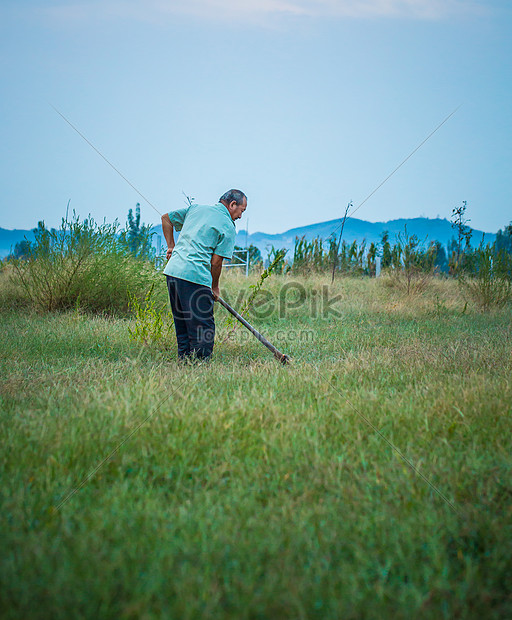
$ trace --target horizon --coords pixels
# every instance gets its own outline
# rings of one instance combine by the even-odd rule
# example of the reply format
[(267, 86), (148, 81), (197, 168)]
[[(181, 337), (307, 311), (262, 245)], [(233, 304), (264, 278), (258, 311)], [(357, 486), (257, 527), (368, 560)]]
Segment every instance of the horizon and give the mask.
[[(398, 240), (407, 227), (408, 235), (415, 235), (424, 246), (433, 241), (438, 241), (447, 249), (452, 240), (456, 239), (456, 232), (447, 218), (420, 217), (398, 218), (390, 220), (373, 222), (348, 216), (343, 236), (344, 242), (375, 243), (378, 247), (384, 230), (388, 231), (392, 239)], [(332, 235), (339, 236), (341, 217), (336, 219), (319, 222), (300, 227), (293, 227), (277, 233), (258, 231), (246, 235), (246, 230), (242, 229), (236, 232), (237, 243), (242, 246), (255, 245), (265, 257), (273, 246), (293, 251), (295, 240), (304, 236), (308, 239), (321, 238), (325, 243)], [(14, 251), (16, 244), (26, 238), (30, 241), (32, 237), (32, 231), (36, 228), (11, 230), (0, 227), (0, 261)], [(493, 243), (498, 231), (488, 231), (471, 227), (473, 235), (471, 246), (476, 247), (483, 243)], [(165, 240), (161, 231), (161, 224), (146, 224), (151, 226), (150, 230), (153, 234), (152, 245), (158, 253), (165, 245)], [(119, 232), (125, 229), (119, 221)], [(330, 226), (333, 230), (324, 230)], [(433, 226), (437, 230), (430, 230)], [(356, 230), (350, 230), (355, 226)]]
[[(411, 217), (399, 217), (386, 220), (368, 220), (363, 218), (348, 216), (347, 219), (356, 220), (372, 224), (387, 224), (402, 220), (436, 220), (445, 221), (451, 223), (448, 217), (420, 215)], [(294, 226), (278, 232), (269, 232), (261, 230), (256, 230), (253, 232), (248, 232), (249, 236), (258, 234), (275, 235), (280, 235), (298, 228), (307, 228), (311, 226), (316, 226), (320, 224), (328, 224), (331, 222), (341, 222), (344, 217), (338, 217), (327, 220), (323, 220), (318, 222), (313, 222), (299, 226)], [(510, 221), (498, 227), (495, 231), (491, 230), (486, 230), (468, 225), (472, 230), (476, 230), (490, 234), (496, 234), (499, 230), (503, 230), (508, 224), (512, 224), (512, 216)], [(37, 223), (30, 228), (5, 228), (0, 225), (0, 230), (5, 230), (11, 232), (18, 230), (29, 232), (37, 228)], [(243, 227), (236, 231), (236, 234), (244, 234), (247, 230)], [(148, 226), (150, 223), (153, 228), (156, 228), (162, 224), (152, 224), (149, 222), (140, 222)], [(57, 228), (57, 226), (50, 226), (50, 228)], [(89, 213), (86, 217), (90, 217)], [(44, 219), (37, 222), (43, 221)]]
[[(448, 217), (419, 215), (419, 216), (394, 218), (387, 220), (371, 220), (350, 216), (346, 217), (348, 221), (350, 219), (372, 224), (383, 224), (390, 223), (402, 220), (416, 220), (420, 219), (433, 221), (438, 220), (452, 223)], [(318, 225), (332, 223), (342, 221), (343, 217), (335, 218), (292, 227), (279, 232), (270, 232), (258, 230), (247, 234), (250, 236), (256, 234), (279, 235), (301, 228), (305, 228)], [(486, 230), (468, 225), (471, 229), (488, 234), (496, 234), (499, 230), (503, 230), (508, 224), (512, 223), (512, 216), (510, 221), (503, 224), (496, 231)], [(37, 228), (37, 224), (29, 228), (18, 228), (10, 229), (0, 226), (1, 230), (12, 232), (17, 230), (26, 232), (30, 232)], [(154, 228), (161, 226), (161, 223), (156, 224), (151, 224), (151, 222), (141, 222), (141, 224), (150, 225)], [(236, 234), (244, 234), (247, 230), (243, 227), (236, 230)], [(55, 226), (50, 226), (50, 228), (58, 228)], [(44, 219), (37, 222), (44, 221)]]

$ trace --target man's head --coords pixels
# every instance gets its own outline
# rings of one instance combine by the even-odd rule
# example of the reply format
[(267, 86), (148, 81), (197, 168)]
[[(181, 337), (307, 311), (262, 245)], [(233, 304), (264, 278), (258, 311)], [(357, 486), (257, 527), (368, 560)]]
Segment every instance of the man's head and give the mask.
[(240, 219), (247, 206), (247, 197), (242, 191), (235, 189), (231, 189), (221, 196), (219, 200), (228, 210), (233, 220), (233, 221)]

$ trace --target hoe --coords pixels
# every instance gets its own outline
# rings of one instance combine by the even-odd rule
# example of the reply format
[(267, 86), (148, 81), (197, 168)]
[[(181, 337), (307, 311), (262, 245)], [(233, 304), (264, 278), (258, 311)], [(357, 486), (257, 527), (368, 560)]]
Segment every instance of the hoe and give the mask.
[(252, 333), (261, 343), (271, 351), (276, 359), (284, 365), (285, 364), (289, 363), (290, 359), (288, 356), (282, 353), (260, 333), (253, 327), (237, 312), (225, 301), (220, 297), (216, 300)]

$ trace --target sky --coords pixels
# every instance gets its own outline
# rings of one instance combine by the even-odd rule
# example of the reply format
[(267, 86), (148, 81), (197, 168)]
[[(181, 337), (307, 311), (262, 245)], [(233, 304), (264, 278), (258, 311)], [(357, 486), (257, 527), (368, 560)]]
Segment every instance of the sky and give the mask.
[[(0, 175), (1, 191), (0, 228), (34, 228), (39, 220), (58, 227), (68, 204), (82, 217), (125, 223), (128, 210), (140, 202), (143, 222), (160, 223), (159, 214), (184, 205), (183, 192), (201, 204), (214, 204), (227, 188), (240, 188), (248, 195), (248, 207), (237, 229), (272, 233), (341, 217), (349, 200), (354, 202), (353, 216), (375, 222), (407, 217), (450, 217), (453, 208), (467, 201), (467, 216), (474, 228), (494, 233), (512, 221), (512, 8), (506, 0), (152, 0), (131, 0), (2, 0), (0, 7)], [(57, 109), (155, 206), (156, 212), (53, 109)], [(354, 213), (373, 190), (450, 115), (454, 113), (389, 180)]]

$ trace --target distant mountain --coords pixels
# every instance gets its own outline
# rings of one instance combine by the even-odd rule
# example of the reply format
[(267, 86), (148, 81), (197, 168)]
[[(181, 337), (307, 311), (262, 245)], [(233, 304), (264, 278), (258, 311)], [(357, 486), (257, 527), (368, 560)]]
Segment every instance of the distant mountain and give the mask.
[(0, 228), (0, 258), (3, 258), (10, 254), (17, 242), (22, 241), (25, 237), (29, 240), (33, 240), (34, 236), (31, 230), (27, 230), (17, 229), (11, 230)]
[[(347, 218), (343, 232), (343, 239), (351, 244), (355, 239), (359, 244), (365, 239), (368, 246), (371, 242), (379, 243), (383, 232), (388, 230), (391, 243), (396, 239), (399, 233), (404, 233), (406, 226), (408, 235), (415, 235), (427, 244), (431, 241), (439, 241), (446, 246), (454, 235), (455, 231), (448, 220), (444, 219), (415, 218), (391, 220), (386, 222), (369, 222), (355, 218)], [(292, 229), (277, 235), (271, 235), (263, 233), (250, 234), (247, 239), (247, 245), (254, 244), (264, 253), (272, 245), (277, 248), (286, 248), (292, 253), (296, 237), (305, 236), (308, 241), (320, 236), (326, 242), (334, 233), (338, 239), (341, 228), (341, 219), (337, 219)], [(472, 245), (478, 245), (484, 236), (485, 242), (492, 243), (497, 235), (493, 233), (485, 233), (473, 229)], [(237, 245), (246, 246), (246, 232), (239, 232), (237, 236)]]
[[(415, 234), (421, 241), (426, 240), (427, 245), (430, 241), (439, 241), (446, 246), (455, 233), (449, 220), (439, 218), (433, 219), (420, 217), (416, 218), (391, 220), (386, 222), (369, 222), (355, 218), (347, 218), (343, 234), (343, 239), (350, 243), (356, 240), (359, 244), (365, 239), (368, 245), (372, 242), (376, 243), (380, 241), (383, 231), (388, 230), (392, 243), (399, 233), (403, 233), (406, 225), (408, 234)], [(243, 230), (236, 235), (236, 244), (244, 247), (252, 244), (259, 248), (263, 256), (267, 255), (272, 245), (276, 248), (285, 248), (289, 250), (289, 255), (293, 253), (295, 238), (304, 236), (309, 240), (319, 237), (326, 241), (334, 233), (339, 236), (341, 224), (341, 218), (291, 229), (279, 234), (270, 234), (259, 232), (247, 235)], [(0, 228), (0, 259), (9, 254), (15, 243), (22, 240), (26, 235), (28, 239), (34, 238), (31, 230), (8, 230)], [(485, 243), (492, 243), (496, 237), (496, 233), (490, 233), (477, 230), (473, 230), (472, 245), (477, 246), (484, 237)], [(165, 246), (161, 225), (153, 226), (153, 231), (158, 234), (154, 235), (154, 244), (158, 249), (158, 237), (161, 247)]]
[[(355, 218), (346, 218), (343, 234), (343, 239), (351, 244), (355, 239), (359, 244), (365, 239), (368, 246), (371, 242), (379, 243), (383, 232), (387, 230), (390, 236), (390, 241), (394, 242), (399, 233), (403, 233), (406, 225), (408, 235), (415, 234), (419, 239), (427, 244), (431, 241), (440, 241), (445, 247), (456, 233), (447, 219), (416, 218), (392, 220), (385, 222), (369, 222)], [(292, 229), (278, 234), (270, 234), (258, 232), (246, 236), (245, 231), (237, 232), (236, 241), (238, 246), (254, 245), (266, 256), (272, 245), (276, 248), (285, 248), (289, 250), (288, 255), (293, 254), (295, 238), (305, 236), (308, 241), (320, 236), (326, 242), (333, 233), (339, 238), (342, 219), (337, 219)], [(485, 243), (492, 243), (497, 234), (473, 230), (472, 242), (474, 246), (478, 245), (484, 236)], [(155, 226), (153, 230), (161, 235), (161, 226)], [(166, 244), (162, 235), (161, 242), (162, 246)]]

